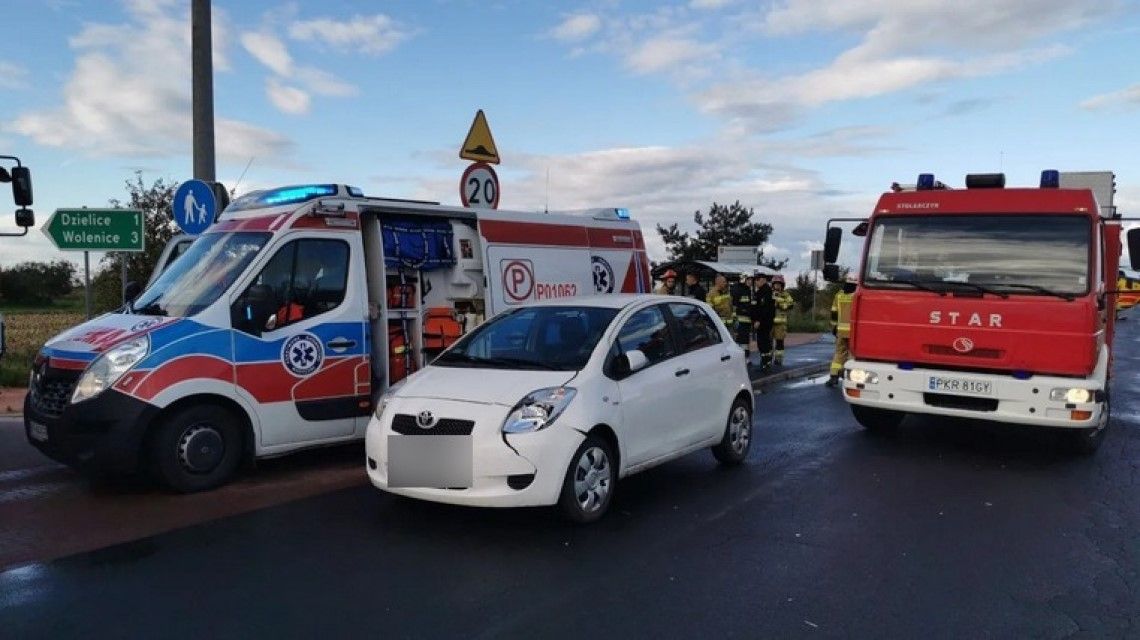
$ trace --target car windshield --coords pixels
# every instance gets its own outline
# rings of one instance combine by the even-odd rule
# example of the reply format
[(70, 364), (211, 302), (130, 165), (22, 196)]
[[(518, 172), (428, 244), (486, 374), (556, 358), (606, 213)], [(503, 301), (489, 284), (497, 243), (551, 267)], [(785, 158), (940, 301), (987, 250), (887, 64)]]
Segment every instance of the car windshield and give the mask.
[(219, 298), (245, 269), (265, 244), (272, 234), (259, 232), (207, 233), (196, 240), (160, 275), (158, 279), (131, 304), (131, 311), (140, 314), (185, 317), (199, 313)]
[(927, 217), (886, 217), (876, 220), (862, 278), (867, 286), (925, 289), (942, 293), (961, 290), (981, 293), (1051, 295), (1070, 298), (1087, 292), (1089, 285), (1089, 254), (1091, 227), (1086, 217), (1034, 215), (966, 215)]
[(571, 371), (581, 369), (586, 363), (606, 328), (617, 314), (617, 309), (590, 307), (551, 306), (523, 308), (507, 312), (478, 327), (431, 363), (440, 366)]

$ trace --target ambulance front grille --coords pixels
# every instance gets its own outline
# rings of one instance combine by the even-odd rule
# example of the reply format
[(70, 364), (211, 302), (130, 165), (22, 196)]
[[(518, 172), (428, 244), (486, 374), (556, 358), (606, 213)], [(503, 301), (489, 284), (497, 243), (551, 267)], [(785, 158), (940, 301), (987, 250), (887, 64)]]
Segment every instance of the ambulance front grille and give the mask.
[(45, 415), (53, 417), (61, 415), (69, 402), (78, 380), (78, 375), (70, 376), (48, 373), (29, 389), (30, 402), (35, 409)]

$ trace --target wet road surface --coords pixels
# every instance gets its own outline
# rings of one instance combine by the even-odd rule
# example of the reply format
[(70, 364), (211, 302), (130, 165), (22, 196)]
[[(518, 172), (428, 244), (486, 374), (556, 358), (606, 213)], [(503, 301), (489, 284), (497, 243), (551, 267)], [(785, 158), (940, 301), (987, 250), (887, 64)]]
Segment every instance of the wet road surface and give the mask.
[(1052, 434), (1010, 426), (937, 419), (908, 419), (894, 439), (863, 434), (836, 391), (822, 386), (823, 377), (772, 387), (759, 396), (755, 446), (745, 467), (724, 470), (703, 451), (621, 482), (609, 515), (595, 526), (571, 527), (549, 509), (481, 510), (415, 502), (357, 486), (49, 562), (25, 565), (0, 574), (0, 629), (12, 637), (338, 637), (783, 637), (1137, 637), (1140, 625), (1140, 327), (1124, 326), (1117, 355), (1113, 423), (1101, 451), (1089, 458), (1063, 453)]

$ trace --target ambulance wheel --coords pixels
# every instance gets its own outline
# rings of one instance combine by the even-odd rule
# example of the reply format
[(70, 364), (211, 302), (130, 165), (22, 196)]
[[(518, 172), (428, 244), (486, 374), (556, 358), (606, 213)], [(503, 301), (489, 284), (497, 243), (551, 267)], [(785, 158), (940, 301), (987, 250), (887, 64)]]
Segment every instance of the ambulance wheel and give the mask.
[(738, 398), (731, 407), (726, 423), (725, 431), (721, 442), (711, 448), (712, 453), (719, 463), (726, 465), (739, 465), (747, 458), (752, 442), (752, 415), (748, 402)]
[(590, 434), (578, 448), (572, 457), (565, 476), (558, 504), (565, 516), (576, 523), (589, 523), (600, 519), (605, 513), (611, 502), (617, 479), (617, 471), (614, 457), (608, 443), (596, 436)]
[(211, 489), (226, 483), (235, 472), (242, 458), (242, 437), (235, 418), (230, 411), (218, 406), (206, 404), (183, 407), (162, 419), (150, 442), (150, 461), (156, 478), (172, 490), (182, 493), (191, 493)]
[(887, 435), (892, 434), (896, 431), (905, 416), (904, 413), (890, 410), (878, 409), (857, 405), (850, 405), (854, 417), (859, 424), (870, 433)]

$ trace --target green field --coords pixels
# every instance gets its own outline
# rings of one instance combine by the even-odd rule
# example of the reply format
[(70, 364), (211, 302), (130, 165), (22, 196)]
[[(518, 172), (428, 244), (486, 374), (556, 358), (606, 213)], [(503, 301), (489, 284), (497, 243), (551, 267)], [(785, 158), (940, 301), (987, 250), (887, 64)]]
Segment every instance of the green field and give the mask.
[(25, 307), (10, 305), (0, 305), (0, 314), (4, 315), (6, 327), (6, 353), (0, 360), (0, 387), (23, 387), (27, 384), (30, 362), (43, 344), (52, 337), (64, 330), (81, 323), (85, 319), (83, 295), (81, 291), (64, 298), (49, 306)]

